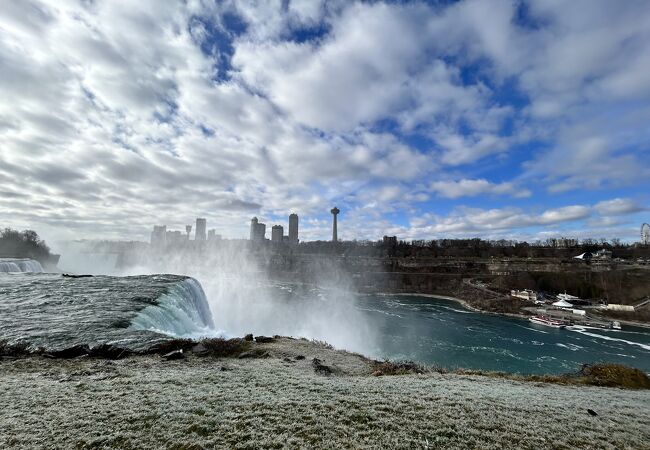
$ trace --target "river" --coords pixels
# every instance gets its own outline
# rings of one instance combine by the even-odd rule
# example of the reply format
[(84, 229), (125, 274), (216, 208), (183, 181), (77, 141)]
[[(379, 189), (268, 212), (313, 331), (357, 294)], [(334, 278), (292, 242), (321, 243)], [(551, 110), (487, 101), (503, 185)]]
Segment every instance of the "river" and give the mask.
[(624, 326), (622, 331), (578, 327), (556, 329), (531, 323), (525, 319), (469, 311), (453, 301), (426, 297), (393, 295), (395, 296), (367, 296), (360, 298), (358, 307), (377, 330), (378, 339), (376, 353), (381, 357), (392, 359), (409, 360), (451, 369), (456, 368), (466, 368), (527, 374), (562, 373), (575, 371), (584, 363), (607, 362), (621, 363), (650, 372), (650, 333), (646, 329)]

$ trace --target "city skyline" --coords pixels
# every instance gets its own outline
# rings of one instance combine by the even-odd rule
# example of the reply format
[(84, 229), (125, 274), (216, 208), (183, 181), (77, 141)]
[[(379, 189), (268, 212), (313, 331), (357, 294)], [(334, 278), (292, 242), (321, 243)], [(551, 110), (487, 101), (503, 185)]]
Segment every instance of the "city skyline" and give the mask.
[(257, 5), (247, 2), (67, 2), (27, 0), (0, 3), (0, 94), (4, 100), (0, 106), (0, 216), (5, 227), (36, 229), (48, 241), (79, 238), (148, 240), (154, 223), (182, 231), (188, 217), (204, 217), (221, 235), (246, 239), (253, 215), (288, 229), (284, 211), (294, 211), (303, 218), (300, 235), (306, 240), (331, 239), (331, 204), (342, 208), (339, 239), (375, 239), (387, 235), (410, 239), (482, 237), (533, 241), (550, 237), (639, 239), (639, 225), (650, 220), (648, 137), (650, 90), (650, 4), (646, 2), (576, 1), (571, 2), (517, 1), (402, 2), (290, 1)]

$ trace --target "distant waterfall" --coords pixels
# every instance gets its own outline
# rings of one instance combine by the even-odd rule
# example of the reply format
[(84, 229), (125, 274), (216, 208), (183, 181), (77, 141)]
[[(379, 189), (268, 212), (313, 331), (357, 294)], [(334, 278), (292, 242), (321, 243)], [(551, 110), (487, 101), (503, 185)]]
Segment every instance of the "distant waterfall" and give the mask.
[(39, 262), (31, 259), (10, 259), (4, 258), (0, 260), (0, 273), (17, 272), (43, 273), (43, 268)]
[(130, 329), (154, 331), (176, 336), (195, 337), (214, 334), (214, 323), (205, 294), (200, 284), (194, 278), (189, 278), (170, 288), (168, 292), (159, 297), (156, 305), (148, 306), (139, 312), (131, 324)]

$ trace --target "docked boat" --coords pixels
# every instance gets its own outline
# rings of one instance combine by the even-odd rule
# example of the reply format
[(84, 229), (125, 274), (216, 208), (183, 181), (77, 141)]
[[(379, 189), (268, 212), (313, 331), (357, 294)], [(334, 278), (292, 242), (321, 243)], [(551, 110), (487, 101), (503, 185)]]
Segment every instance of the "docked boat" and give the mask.
[(529, 318), (530, 322), (550, 327), (555, 328), (565, 328), (566, 324), (562, 321), (553, 319), (549, 317), (545, 316), (536, 316)]

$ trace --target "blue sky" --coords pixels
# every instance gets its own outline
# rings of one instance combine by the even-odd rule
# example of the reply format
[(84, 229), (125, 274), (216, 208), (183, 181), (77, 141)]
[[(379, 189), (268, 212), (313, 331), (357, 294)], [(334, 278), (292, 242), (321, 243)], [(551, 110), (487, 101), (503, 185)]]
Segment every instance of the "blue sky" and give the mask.
[(179, 230), (199, 216), (225, 237), (246, 237), (251, 216), (286, 226), (288, 213), (299, 213), (303, 240), (329, 237), (329, 209), (336, 204), (341, 210), (339, 235), (345, 239), (376, 239), (391, 233), (405, 239), (474, 237), (536, 240), (556, 236), (637, 239), (640, 223), (649, 220), (650, 74), (650, 3), (643, 1), (495, 1), (422, 2), (280, 1), (92, 2), (31, 0), (0, 3), (0, 216), (3, 226), (34, 228), (50, 239), (78, 238), (145, 239), (154, 223)]

